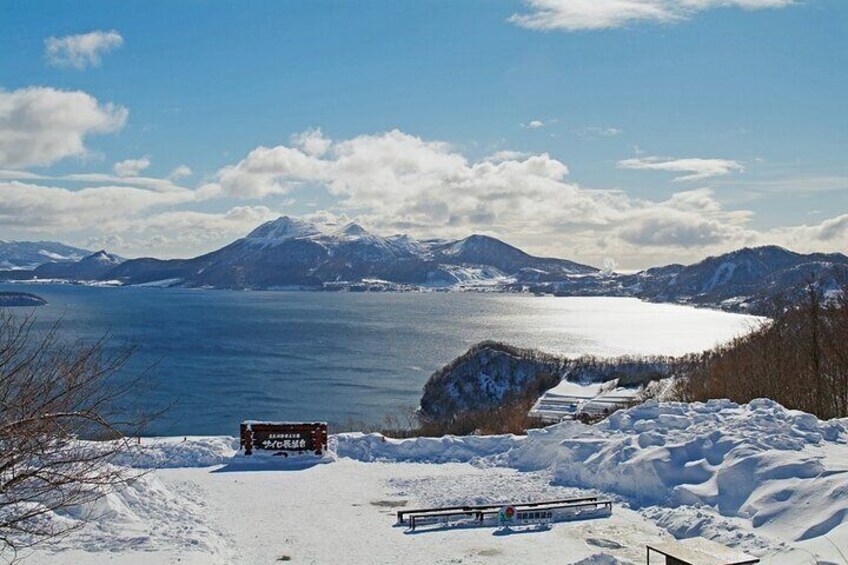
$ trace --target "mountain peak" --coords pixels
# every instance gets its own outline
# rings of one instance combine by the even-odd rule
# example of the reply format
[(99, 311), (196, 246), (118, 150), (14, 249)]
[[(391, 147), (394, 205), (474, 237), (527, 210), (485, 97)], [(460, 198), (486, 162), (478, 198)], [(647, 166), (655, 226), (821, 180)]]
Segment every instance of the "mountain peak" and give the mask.
[(308, 222), (287, 216), (283, 216), (279, 218), (262, 224), (248, 234), (246, 238), (251, 240), (276, 241), (282, 241), (292, 239), (305, 238), (320, 234), (320, 230), (315, 225)]
[(109, 253), (104, 250), (100, 250), (85, 257), (80, 261), (101, 263), (110, 264), (118, 264), (123, 261), (118, 257)]
[(341, 229), (340, 232), (341, 234), (349, 236), (360, 236), (367, 235), (368, 231), (356, 222), (350, 222)]

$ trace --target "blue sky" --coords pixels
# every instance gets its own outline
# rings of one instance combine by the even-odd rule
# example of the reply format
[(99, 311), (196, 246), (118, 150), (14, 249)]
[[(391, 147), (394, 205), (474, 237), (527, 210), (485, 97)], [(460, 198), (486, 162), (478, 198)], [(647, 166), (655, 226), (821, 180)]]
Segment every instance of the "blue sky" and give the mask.
[[(189, 255), (213, 249), (267, 218), (290, 213), (332, 224), (355, 218), (379, 232), (409, 231), (420, 237), (491, 233), (531, 250), (599, 263), (608, 257), (626, 269), (672, 260), (686, 261), (745, 244), (777, 243), (803, 250), (845, 250), (848, 239), (848, 33), (848, 3), (841, 0), (734, 0), (726, 8), (717, 0), (606, 0), (456, 1), (382, 2), (3, 2), (0, 6), (0, 179), (0, 239), (57, 239), (127, 254)], [(57, 105), (74, 115), (76, 102), (63, 95), (78, 90), (95, 101), (93, 121), (69, 125)], [(319, 129), (327, 149), (304, 153), (291, 136)], [(150, 162), (147, 167), (116, 179), (114, 164), (129, 159)], [(181, 165), (192, 169), (163, 185), (126, 179), (164, 179)], [(62, 41), (98, 31), (99, 47)], [(39, 139), (32, 132), (33, 112), (46, 106)], [(21, 156), (27, 144), (44, 153), (40, 158)], [(49, 37), (59, 41), (56, 54), (47, 53)], [(250, 153), (262, 146), (279, 150), (269, 155)], [(74, 44), (83, 60), (67, 59)], [(58, 142), (49, 136), (63, 127), (66, 134)], [(4, 153), (3, 136), (17, 154)], [(23, 146), (17, 128), (28, 128)], [(102, 215), (112, 205), (116, 218)]]

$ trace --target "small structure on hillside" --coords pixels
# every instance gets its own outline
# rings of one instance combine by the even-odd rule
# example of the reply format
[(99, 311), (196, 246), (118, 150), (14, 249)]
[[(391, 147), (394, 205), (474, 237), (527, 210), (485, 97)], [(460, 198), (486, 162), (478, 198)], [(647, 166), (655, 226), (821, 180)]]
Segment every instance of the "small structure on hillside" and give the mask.
[(560, 384), (545, 392), (537, 401), (529, 412), (529, 416), (538, 418), (547, 423), (557, 423), (564, 420), (597, 421), (620, 409), (631, 405), (637, 397), (641, 389), (628, 387), (618, 387), (617, 382), (599, 383), (583, 383), (563, 380)]
[(723, 545), (701, 537), (696, 537), (680, 540), (670, 540), (656, 543), (646, 546), (646, 565), (746, 565), (759, 563), (759, 559), (727, 547)]

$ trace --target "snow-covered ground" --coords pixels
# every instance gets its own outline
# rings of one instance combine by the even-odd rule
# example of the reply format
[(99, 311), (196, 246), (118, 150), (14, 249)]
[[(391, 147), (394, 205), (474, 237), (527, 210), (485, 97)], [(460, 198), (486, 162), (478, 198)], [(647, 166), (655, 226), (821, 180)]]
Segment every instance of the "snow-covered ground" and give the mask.
[[(653, 402), (618, 412), (594, 427), (569, 421), (522, 436), (456, 437), (391, 440), (376, 434), (342, 434), (330, 438), (337, 455), (313, 464), (235, 457), (234, 438), (173, 438), (145, 441), (133, 459), (136, 467), (154, 470), (97, 504), (94, 522), (55, 545), (29, 554), (30, 563), (271, 563), (288, 560), (294, 563), (644, 563), (644, 544), (666, 539), (702, 536), (760, 556), (765, 564), (845, 563), (848, 550), (848, 421), (823, 422), (810, 415), (785, 409), (771, 401), (761, 400), (741, 406), (725, 401), (691, 404)], [(554, 524), (551, 528), (500, 535), (491, 528), (437, 529), (411, 533), (395, 525), (394, 513), (400, 508), (463, 503), (518, 502), (584, 494), (596, 492), (616, 500), (612, 517)]]

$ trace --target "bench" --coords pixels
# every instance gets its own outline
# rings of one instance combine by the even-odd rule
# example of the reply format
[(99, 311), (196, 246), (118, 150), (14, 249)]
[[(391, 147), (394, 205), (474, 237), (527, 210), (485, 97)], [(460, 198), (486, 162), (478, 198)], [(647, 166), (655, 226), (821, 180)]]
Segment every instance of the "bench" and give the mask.
[[(600, 511), (611, 514), (613, 501), (596, 497), (582, 497), (569, 499), (509, 505), (515, 508), (514, 525), (551, 522), (558, 518), (564, 519), (578, 517), (585, 513), (596, 515)], [(418, 526), (446, 523), (453, 519), (471, 519), (478, 525), (490, 525), (494, 526), (499, 524), (499, 511), (508, 504), (491, 504), (493, 505), (461, 506), (398, 511), (398, 524), (407, 524), (413, 532)]]
[[(415, 509), (397, 510), (397, 523), (402, 525), (406, 524), (405, 517), (414, 514), (427, 513), (431, 513), (443, 511), (454, 511), (467, 512), (493, 510), (496, 512), (501, 508), (510, 504), (506, 503), (495, 503), (497, 504), (475, 505), (469, 505)], [(585, 497), (564, 499), (518, 504), (512, 505), (517, 508), (532, 508), (540, 506), (555, 504), (564, 504), (594, 501), (599, 498), (594, 496), (592, 497)]]

